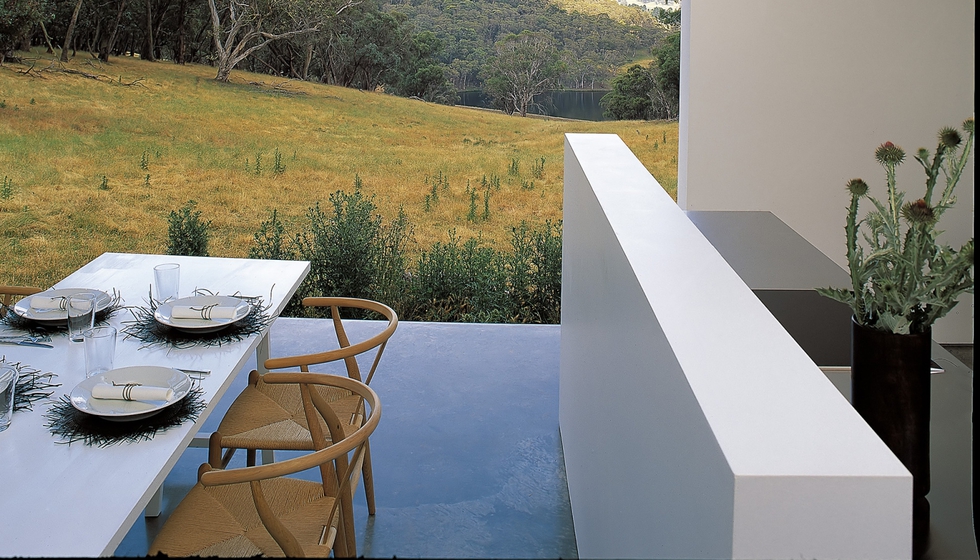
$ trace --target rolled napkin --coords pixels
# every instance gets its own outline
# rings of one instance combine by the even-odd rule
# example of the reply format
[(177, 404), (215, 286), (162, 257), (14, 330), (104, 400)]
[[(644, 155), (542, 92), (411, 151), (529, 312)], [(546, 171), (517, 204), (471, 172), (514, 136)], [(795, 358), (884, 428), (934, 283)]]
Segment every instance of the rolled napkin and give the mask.
[(63, 296), (52, 297), (40, 295), (31, 296), (30, 302), (30, 306), (32, 309), (43, 310), (62, 310), (66, 309), (67, 303), (67, 298)]
[(92, 386), (91, 394), (93, 398), (102, 399), (137, 401), (169, 401), (173, 396), (173, 389), (168, 387), (143, 386), (135, 384), (126, 384), (114, 385), (106, 383), (99, 383)]
[(171, 317), (177, 319), (203, 319), (207, 320), (222, 319), (232, 319), (236, 316), (237, 306), (221, 306), (217, 304), (197, 306), (173, 306), (171, 312)]

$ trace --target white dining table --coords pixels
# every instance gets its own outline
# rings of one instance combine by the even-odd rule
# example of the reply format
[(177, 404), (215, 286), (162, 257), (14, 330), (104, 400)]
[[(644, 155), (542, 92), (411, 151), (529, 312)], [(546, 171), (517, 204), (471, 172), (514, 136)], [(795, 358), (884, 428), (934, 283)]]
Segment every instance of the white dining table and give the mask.
[[(61, 384), (49, 399), (35, 402), (32, 411), (15, 412), (9, 429), (0, 433), (0, 557), (23, 556), (111, 556), (223, 395), (255, 351), (260, 365), (269, 354), (268, 329), (236, 342), (180, 349), (161, 344), (148, 345), (121, 332), (125, 322), (134, 320), (129, 310), (121, 309), (112, 315), (109, 323), (119, 329), (113, 367), (150, 365), (210, 371), (200, 382), (207, 406), (195, 422), (188, 421), (139, 443), (121, 443), (102, 448), (77, 442), (66, 446), (45, 427), (44, 411), (85, 378), (83, 343), (70, 343), (66, 334), (51, 335), (54, 348), (0, 345), (0, 355), (7, 360), (57, 375), (54, 381)], [(168, 262), (180, 263), (180, 297), (191, 296), (194, 289), (205, 289), (221, 295), (261, 296), (272, 318), (278, 316), (310, 270), (309, 262), (115, 253), (106, 252), (56, 284), (53, 288), (88, 288), (120, 293), (122, 305), (147, 307), (155, 265)]]

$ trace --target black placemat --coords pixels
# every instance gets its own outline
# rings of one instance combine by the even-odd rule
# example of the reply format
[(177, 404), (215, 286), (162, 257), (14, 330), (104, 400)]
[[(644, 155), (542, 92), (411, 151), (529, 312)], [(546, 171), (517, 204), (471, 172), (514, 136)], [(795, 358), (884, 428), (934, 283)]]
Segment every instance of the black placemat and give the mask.
[(49, 372), (45, 373), (19, 362), (8, 362), (4, 356), (0, 356), (0, 365), (12, 366), (18, 373), (18, 379), (16, 383), (14, 401), (14, 412), (27, 411), (33, 410), (33, 404), (38, 401), (49, 397), (54, 393), (53, 389), (62, 385), (53, 381), (58, 376)]
[[(23, 317), (14, 312), (13, 307), (0, 304), (3, 308), (3, 312), (0, 318), (0, 323), (33, 336), (41, 336), (67, 333), (67, 321), (55, 323), (49, 322), (42, 322)], [(95, 315), (95, 325), (107, 324), (109, 319), (120, 310), (127, 308), (121, 305), (121, 294), (114, 289), (111, 295), (111, 304)]]
[[(230, 296), (250, 303), (249, 313), (243, 318), (218, 331), (203, 333), (185, 331), (162, 324), (154, 318), (154, 313), (161, 303), (149, 296), (147, 307), (129, 307), (133, 320), (123, 322), (122, 332), (128, 338), (134, 338), (144, 343), (144, 346), (163, 345), (179, 349), (218, 346), (240, 341), (262, 332), (272, 323), (273, 319), (268, 313), (269, 306), (264, 305), (262, 297), (234, 294)], [(206, 290), (200, 289), (195, 291), (195, 295), (220, 295)]]
[(150, 440), (157, 434), (179, 425), (186, 421), (195, 421), (207, 405), (203, 400), (204, 390), (198, 387), (193, 389), (181, 400), (151, 416), (140, 420), (126, 421), (112, 421), (80, 411), (73, 406), (68, 395), (64, 395), (45, 412), (46, 426), (53, 435), (62, 439), (59, 443), (68, 444), (79, 442), (91, 446), (105, 447), (121, 443), (133, 443)]

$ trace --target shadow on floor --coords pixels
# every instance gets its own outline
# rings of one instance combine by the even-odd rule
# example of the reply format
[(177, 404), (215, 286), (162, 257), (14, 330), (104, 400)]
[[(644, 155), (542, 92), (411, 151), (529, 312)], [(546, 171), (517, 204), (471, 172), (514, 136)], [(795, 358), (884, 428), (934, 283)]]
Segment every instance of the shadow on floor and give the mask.
[(942, 346), (971, 370), (973, 370), (973, 344), (943, 344)]

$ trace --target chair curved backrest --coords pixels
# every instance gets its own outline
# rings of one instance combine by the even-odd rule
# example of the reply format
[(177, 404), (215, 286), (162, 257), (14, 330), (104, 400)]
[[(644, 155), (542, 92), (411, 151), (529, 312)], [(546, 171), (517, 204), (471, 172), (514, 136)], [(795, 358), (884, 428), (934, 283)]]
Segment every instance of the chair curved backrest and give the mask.
[[(356, 546), (354, 538), (352, 497), (360, 470), (366, 442), (377, 426), (381, 416), (381, 405), (376, 393), (365, 384), (359, 381), (334, 375), (302, 372), (269, 372), (264, 377), (264, 382), (272, 384), (299, 384), (302, 394), (304, 410), (308, 418), (316, 450), (301, 456), (273, 463), (225, 470), (205, 462), (199, 470), (199, 481), (204, 487), (249, 483), (255, 508), (264, 526), (287, 556), (304, 556), (303, 544), (275, 514), (263, 492), (261, 481), (280, 477), (319, 467), (324, 495), (336, 496), (330, 513), (326, 518), (319, 544), (333, 544), (337, 556), (356, 556)], [(311, 386), (333, 386), (348, 391), (360, 398), (367, 413), (359, 428), (345, 437), (343, 424), (331, 407)], [(321, 429), (316, 416), (320, 416), (330, 432), (330, 441)]]
[(2, 307), (0, 307), (0, 317), (3, 317), (6, 311), (5, 308), (10, 306), (14, 301), (14, 296), (19, 296), (21, 297), (36, 294), (43, 290), (39, 288), (26, 286), (6, 286), (0, 285), (0, 302), (2, 302)]
[[(391, 307), (379, 302), (357, 298), (335, 297), (306, 297), (302, 302), (305, 307), (329, 307), (340, 348), (323, 352), (301, 355), (268, 359), (263, 363), (268, 370), (299, 367), (304, 373), (312, 365), (344, 360), (349, 377), (369, 384), (376, 370), (388, 340), (396, 330), (398, 322), (397, 314)], [(366, 340), (351, 344), (341, 317), (341, 309), (355, 309), (374, 312), (387, 319), (387, 325), (381, 332), (372, 336)], [(356, 356), (377, 348), (377, 352), (366, 379), (362, 379)]]

